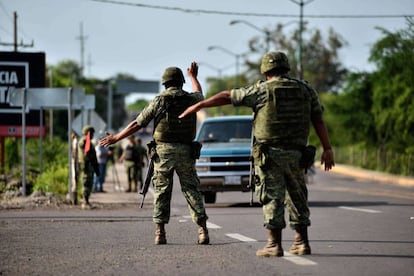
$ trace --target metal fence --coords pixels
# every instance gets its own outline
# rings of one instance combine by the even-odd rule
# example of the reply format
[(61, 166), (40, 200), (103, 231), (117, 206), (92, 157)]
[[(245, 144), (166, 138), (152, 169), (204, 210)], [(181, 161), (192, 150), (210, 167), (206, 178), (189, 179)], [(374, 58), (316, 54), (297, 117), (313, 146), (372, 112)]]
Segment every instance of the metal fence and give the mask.
[(404, 176), (414, 176), (414, 154), (396, 153), (396, 152), (378, 149), (363, 149), (354, 146), (354, 147), (334, 147), (335, 161), (336, 163), (345, 164), (366, 169), (384, 172)]

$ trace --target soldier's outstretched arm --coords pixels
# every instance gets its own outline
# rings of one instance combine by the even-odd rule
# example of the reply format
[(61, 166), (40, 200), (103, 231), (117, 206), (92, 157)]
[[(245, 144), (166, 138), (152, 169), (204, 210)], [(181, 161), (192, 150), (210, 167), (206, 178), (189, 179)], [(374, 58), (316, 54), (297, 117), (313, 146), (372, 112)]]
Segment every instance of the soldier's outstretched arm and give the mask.
[(229, 90), (225, 90), (209, 98), (199, 102), (187, 108), (183, 113), (179, 115), (179, 118), (182, 118), (192, 113), (193, 113), (197, 112), (203, 108), (213, 107), (231, 104), (230, 92)]
[(110, 145), (114, 144), (123, 139), (131, 135), (142, 128), (141, 127), (136, 121), (137, 120), (134, 120), (126, 126), (123, 130), (116, 134), (112, 134), (108, 132), (106, 133), (106, 137), (103, 138), (99, 140), (99, 144), (106, 147)]

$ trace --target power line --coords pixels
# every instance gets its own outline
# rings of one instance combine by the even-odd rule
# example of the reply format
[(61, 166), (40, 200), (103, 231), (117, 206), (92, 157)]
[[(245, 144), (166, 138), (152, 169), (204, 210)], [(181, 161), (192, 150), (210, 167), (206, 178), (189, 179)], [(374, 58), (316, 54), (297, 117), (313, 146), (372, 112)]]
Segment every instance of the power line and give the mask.
[[(190, 9), (178, 7), (164, 6), (135, 3), (113, 0), (89, 0), (91, 1), (110, 4), (119, 5), (131, 6), (145, 8), (164, 10), (175, 11), (187, 13), (202, 14), (209, 14), (224, 15), (241, 16), (264, 17), (276, 17), (293, 18), (297, 18), (297, 14), (282, 14), (260, 13), (239, 12), (223, 11), (216, 10), (194, 9)], [(381, 19), (390, 18), (401, 18), (414, 17), (414, 14), (383, 14), (371, 15), (367, 14), (351, 15), (325, 15), (304, 15), (304, 17), (309, 18), (341, 19), (351, 18), (354, 19), (362, 19), (383, 18)]]
[(6, 8), (2, 2), (0, 2), (0, 6), (6, 15), (10, 20), (14, 20), (13, 19), (10, 15)]
[(14, 12), (13, 20), (14, 22), (14, 39), (13, 43), (8, 43), (0, 42), (0, 45), (5, 46), (12, 46), (14, 47), (14, 51), (16, 52), (18, 51), (18, 47), (33, 47), (34, 45), (33, 39), (31, 43), (32, 44), (25, 44), (24, 45), (23, 40), (19, 43), (18, 42), (18, 37), (17, 18), (17, 12)]
[[(13, 22), (14, 21), (16, 16), (16, 12), (14, 12), (13, 17), (12, 17), (7, 9), (1, 1), (0, 4), (1, 10), (3, 10), (7, 17), (10, 21), (11, 22)], [(0, 26), (1, 31), (2, 30), (9, 35), (14, 35), (13, 33), (6, 29), (6, 27), (2, 26)], [(19, 27), (19, 33), (24, 35), (23, 38), (25, 37), (29, 37), (22, 28), (23, 27)], [(19, 46), (28, 47), (33, 47), (29, 45), (24, 45), (22, 41), (20, 44), (22, 44)], [(14, 25), (17, 23), (11, 23)], [(8, 46), (10, 46), (9, 44)]]

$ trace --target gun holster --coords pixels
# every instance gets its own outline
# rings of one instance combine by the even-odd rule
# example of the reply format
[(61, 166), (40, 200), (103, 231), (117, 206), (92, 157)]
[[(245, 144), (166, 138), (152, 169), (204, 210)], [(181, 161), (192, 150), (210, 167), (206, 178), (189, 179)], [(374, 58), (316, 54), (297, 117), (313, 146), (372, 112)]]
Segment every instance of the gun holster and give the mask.
[(154, 159), (155, 158), (157, 154), (156, 149), (156, 142), (154, 140), (150, 141), (147, 145), (148, 149), (148, 155), (150, 159)]
[(199, 159), (201, 151), (202, 145), (201, 143), (197, 141), (193, 141), (191, 144), (191, 150), (193, 159)]
[(308, 145), (303, 148), (302, 153), (301, 159), (299, 160), (299, 164), (301, 168), (305, 169), (305, 173), (307, 173), (307, 170), (314, 164), (315, 160), (316, 151), (316, 147), (312, 145)]

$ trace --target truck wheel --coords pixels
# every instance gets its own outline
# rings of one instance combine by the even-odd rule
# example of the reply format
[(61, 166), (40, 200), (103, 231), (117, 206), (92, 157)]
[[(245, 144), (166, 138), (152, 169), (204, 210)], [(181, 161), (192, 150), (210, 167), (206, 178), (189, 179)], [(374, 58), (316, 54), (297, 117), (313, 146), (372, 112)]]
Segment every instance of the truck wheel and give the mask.
[(204, 198), (205, 203), (215, 203), (216, 201), (216, 192), (203, 192)]

